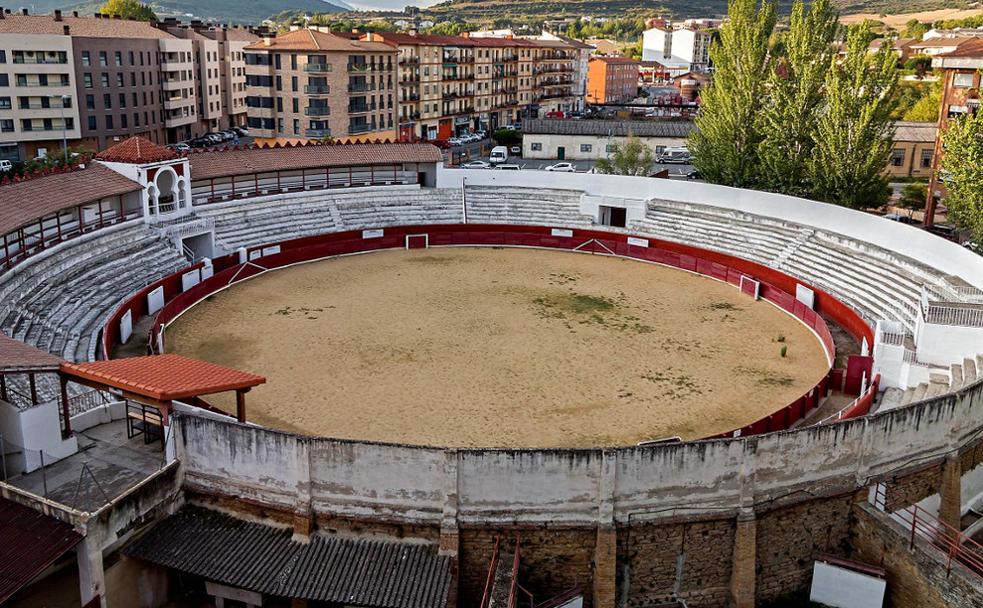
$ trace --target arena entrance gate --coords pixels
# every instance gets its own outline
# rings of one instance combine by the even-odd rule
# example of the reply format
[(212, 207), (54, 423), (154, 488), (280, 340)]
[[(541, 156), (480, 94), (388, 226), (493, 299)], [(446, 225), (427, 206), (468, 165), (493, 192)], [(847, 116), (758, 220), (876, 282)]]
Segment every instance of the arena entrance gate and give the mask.
[(429, 248), (429, 234), (407, 234), (405, 238), (405, 248), (410, 249)]

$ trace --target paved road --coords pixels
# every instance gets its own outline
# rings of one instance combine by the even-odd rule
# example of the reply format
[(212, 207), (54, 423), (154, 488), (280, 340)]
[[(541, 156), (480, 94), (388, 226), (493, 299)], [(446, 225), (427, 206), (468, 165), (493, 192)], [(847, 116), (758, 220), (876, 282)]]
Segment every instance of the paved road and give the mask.
[[(596, 165), (594, 160), (576, 160), (560, 161), (556, 159), (525, 159), (520, 156), (510, 156), (508, 163), (520, 165), (524, 170), (541, 170), (550, 165), (560, 162), (571, 162), (579, 172), (588, 172)], [(656, 164), (654, 170), (668, 169), (671, 178), (682, 178), (693, 169), (693, 165), (685, 164), (681, 165), (673, 164), (660, 165)], [(468, 160), (489, 160), (487, 154), (480, 154), (478, 144), (472, 144), (469, 150), (470, 155)], [(455, 158), (464, 147), (454, 148)]]

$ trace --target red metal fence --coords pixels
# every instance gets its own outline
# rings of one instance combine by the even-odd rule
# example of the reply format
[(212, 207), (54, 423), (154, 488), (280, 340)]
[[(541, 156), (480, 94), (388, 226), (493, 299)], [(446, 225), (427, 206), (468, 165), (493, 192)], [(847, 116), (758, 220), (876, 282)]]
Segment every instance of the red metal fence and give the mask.
[[(119, 322), (128, 310), (135, 319), (147, 314), (147, 294), (163, 285), (165, 305), (159, 312), (150, 334), (154, 337), (161, 328), (198, 301), (227, 286), (265, 271), (307, 261), (344, 254), (405, 247), (407, 235), (428, 234), (429, 246), (474, 245), (542, 247), (621, 256), (663, 264), (707, 276), (740, 287), (742, 275), (761, 282), (760, 296), (797, 318), (819, 336), (831, 363), (835, 360), (835, 348), (831, 334), (821, 314), (827, 315), (859, 341), (866, 339), (873, 344), (872, 331), (857, 313), (827, 293), (813, 287), (816, 310), (811, 309), (794, 298), (796, 287), (801, 281), (766, 266), (721, 253), (656, 239), (647, 239), (648, 247), (640, 243), (635, 236), (630, 244), (626, 235), (590, 230), (554, 230), (549, 227), (481, 224), (387, 227), (377, 236), (359, 230), (325, 234), (247, 248), (249, 256), (259, 256), (263, 250), (278, 244), (280, 252), (260, 257), (244, 265), (232, 254), (212, 260), (214, 275), (181, 293), (181, 275), (202, 265), (197, 264), (148, 286), (124, 302), (108, 321), (104, 329), (103, 348), (107, 357), (119, 339)], [(819, 405), (829, 386), (829, 374), (805, 394), (781, 410), (744, 427), (715, 437), (745, 436), (787, 429)]]

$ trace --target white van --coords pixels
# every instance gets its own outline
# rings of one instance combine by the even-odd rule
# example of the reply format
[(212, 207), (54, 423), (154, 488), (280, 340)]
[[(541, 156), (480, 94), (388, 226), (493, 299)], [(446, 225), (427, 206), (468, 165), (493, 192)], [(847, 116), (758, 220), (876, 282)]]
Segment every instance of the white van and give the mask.
[(662, 164), (670, 163), (671, 164), (686, 164), (690, 162), (692, 157), (688, 149), (684, 147), (666, 147), (663, 151), (657, 158), (657, 163)]
[(13, 167), (12, 161), (4, 159), (0, 160), (0, 172), (5, 171), (10, 171)]
[(489, 160), (493, 165), (506, 162), (508, 159), (508, 148), (505, 146), (497, 146), (492, 149)]

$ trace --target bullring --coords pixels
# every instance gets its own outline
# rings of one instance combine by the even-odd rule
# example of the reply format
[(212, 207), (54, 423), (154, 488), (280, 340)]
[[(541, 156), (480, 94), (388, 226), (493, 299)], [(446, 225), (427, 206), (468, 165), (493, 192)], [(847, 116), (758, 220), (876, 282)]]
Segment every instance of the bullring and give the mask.
[[(39, 465), (24, 457), (23, 474), (4, 486), (5, 500), (42, 505), (81, 532), (80, 586), (110, 598), (113, 568), (141, 571), (151, 583), (170, 569), (214, 583), (274, 597), (334, 602), (325, 586), (280, 584), (291, 577), (273, 566), (248, 573), (240, 566), (223, 571), (155, 558), (176, 536), (161, 531), (187, 529), (197, 517), (225, 517), (266, 527), (268, 543), (288, 543), (275, 532), (289, 527), (294, 538), (329, 543), (356, 538), (346, 552), (419, 548), (434, 576), (405, 572), (418, 600), (366, 599), (364, 605), (481, 605), (494, 565), (520, 559), (522, 585), (542, 600), (579, 589), (587, 606), (644, 605), (680, 601), (699, 606), (767, 604), (806, 589), (814, 561), (824, 554), (868, 562), (879, 559), (871, 530), (917, 503), (933, 505), (941, 521), (957, 521), (971, 500), (981, 424), (976, 310), (983, 274), (977, 255), (919, 231), (844, 209), (772, 194), (641, 178), (469, 171), (442, 167), (436, 150), (422, 145), (364, 144), (204, 152), (184, 157), (105, 154), (77, 172), (0, 186), (0, 197), (34, 195), (35, 206), (3, 220), (2, 327), (12, 338), (81, 364), (124, 350), (170, 352), (168, 325), (196, 305), (205, 307), (302, 262), (368, 251), (396, 250), (363, 256), (445, 254), (447, 246), (517, 247), (559, 255), (589, 254), (612, 265), (630, 257), (706, 277), (755, 306), (777, 306), (810, 327), (836, 368), (769, 413), (700, 440), (600, 447), (444, 448), (283, 432), (232, 419), (203, 402), (157, 404), (168, 412), (162, 465), (102, 505), (77, 509), (33, 492)], [(71, 460), (81, 434), (127, 416), (130, 408), (109, 386), (96, 397), (58, 370), (20, 366), (4, 357), (4, 392), (29, 448)], [(74, 200), (43, 197), (51, 179), (78, 179)], [(22, 422), (46, 415), (51, 432), (31, 437)], [(122, 178), (112, 191), (93, 190), (107, 170)], [(625, 209), (626, 227), (604, 225), (610, 208)], [(312, 578), (327, 581), (339, 575), (313, 559)], [(195, 564), (230, 558), (202, 551)], [(124, 558), (105, 567), (103, 557), (119, 551)]]

